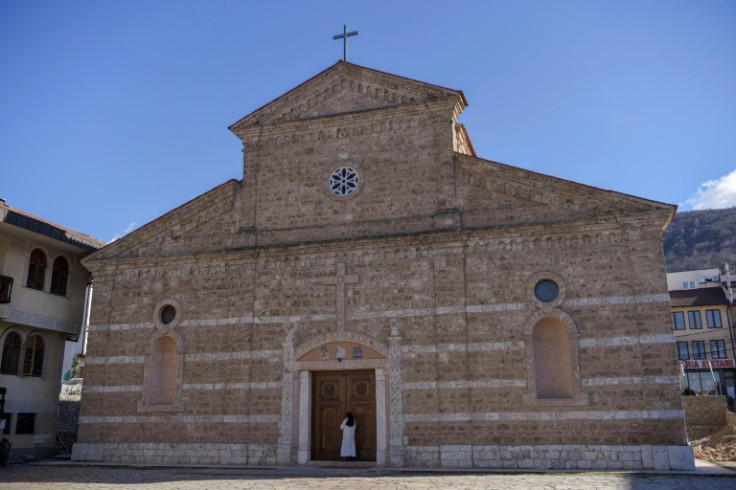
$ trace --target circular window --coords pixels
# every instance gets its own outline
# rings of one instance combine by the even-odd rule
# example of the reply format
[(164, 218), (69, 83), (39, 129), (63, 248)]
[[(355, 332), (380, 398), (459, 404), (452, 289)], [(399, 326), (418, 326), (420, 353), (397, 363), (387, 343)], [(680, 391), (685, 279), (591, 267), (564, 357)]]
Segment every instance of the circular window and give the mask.
[(167, 304), (161, 308), (160, 313), (160, 320), (162, 324), (167, 325), (173, 321), (176, 316), (176, 310), (174, 306)]
[(551, 302), (555, 300), (559, 295), (560, 290), (558, 284), (550, 279), (545, 279), (538, 282), (535, 287), (535, 295), (538, 300), (545, 302)]
[(358, 189), (359, 177), (357, 171), (350, 167), (340, 167), (333, 171), (328, 180), (328, 187), (333, 194), (340, 197), (347, 197), (354, 193)]

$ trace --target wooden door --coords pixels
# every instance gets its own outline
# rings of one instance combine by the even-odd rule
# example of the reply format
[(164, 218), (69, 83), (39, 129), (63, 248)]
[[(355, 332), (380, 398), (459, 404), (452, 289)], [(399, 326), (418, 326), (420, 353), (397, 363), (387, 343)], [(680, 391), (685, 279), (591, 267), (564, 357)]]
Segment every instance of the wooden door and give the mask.
[(342, 437), (340, 426), (348, 411), (353, 413), (357, 425), (356, 434), (356, 443), (357, 459), (362, 460), (374, 461), (376, 457), (376, 433), (375, 378), (373, 371), (357, 371), (353, 372), (318, 372), (313, 374), (312, 402), (313, 406), (312, 441), (312, 460), (339, 460)]

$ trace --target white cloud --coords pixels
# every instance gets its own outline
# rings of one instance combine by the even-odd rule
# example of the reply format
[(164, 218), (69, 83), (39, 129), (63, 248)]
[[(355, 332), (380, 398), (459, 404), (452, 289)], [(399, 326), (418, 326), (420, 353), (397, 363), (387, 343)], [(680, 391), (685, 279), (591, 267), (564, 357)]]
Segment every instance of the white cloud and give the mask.
[(121, 238), (137, 228), (137, 223), (133, 222), (132, 222), (128, 224), (128, 226), (121, 232), (116, 232), (113, 237), (109, 242), (110, 243), (111, 243)]
[(695, 195), (684, 203), (693, 210), (715, 209), (726, 208), (736, 206), (736, 170), (718, 179), (705, 182), (700, 185)]

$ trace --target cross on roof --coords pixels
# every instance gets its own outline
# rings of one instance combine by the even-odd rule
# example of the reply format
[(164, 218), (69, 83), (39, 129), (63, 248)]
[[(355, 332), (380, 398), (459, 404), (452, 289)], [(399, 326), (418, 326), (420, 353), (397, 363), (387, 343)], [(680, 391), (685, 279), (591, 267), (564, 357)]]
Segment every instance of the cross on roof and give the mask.
[(344, 45), (344, 61), (347, 61), (348, 53), (348, 37), (358, 35), (358, 31), (354, 31), (348, 32), (348, 26), (344, 24), (344, 30), (342, 34), (334, 35), (333, 40), (339, 39), (343, 39)]

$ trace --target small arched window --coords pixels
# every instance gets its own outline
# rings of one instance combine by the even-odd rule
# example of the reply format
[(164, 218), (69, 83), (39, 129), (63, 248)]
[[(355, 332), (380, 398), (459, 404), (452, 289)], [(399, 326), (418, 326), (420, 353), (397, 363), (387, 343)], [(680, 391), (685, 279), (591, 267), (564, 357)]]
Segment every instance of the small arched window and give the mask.
[(10, 332), (5, 338), (3, 343), (2, 358), (0, 364), (0, 373), (5, 374), (17, 374), (18, 372), (21, 349), (21, 337), (15, 332)]
[(36, 334), (30, 336), (27, 338), (23, 348), (23, 354), (21, 374), (40, 377), (43, 373), (43, 365), (45, 350), (45, 343), (43, 339), (40, 335)]
[(65, 296), (67, 291), (67, 285), (69, 270), (68, 261), (63, 257), (59, 256), (54, 261), (52, 271), (51, 287), (50, 292), (54, 294)]
[(47, 261), (46, 256), (42, 250), (38, 249), (34, 249), (31, 254), (27, 280), (27, 286), (34, 289), (44, 290), (45, 282), (45, 276), (47, 265)]

